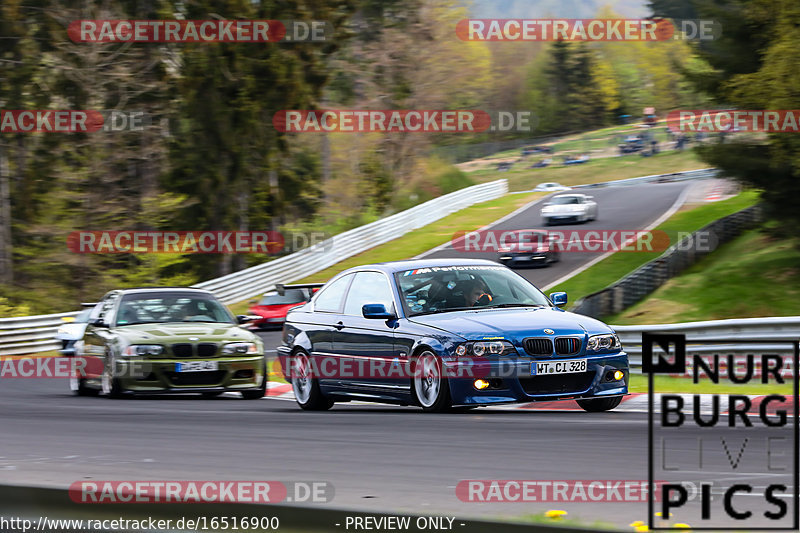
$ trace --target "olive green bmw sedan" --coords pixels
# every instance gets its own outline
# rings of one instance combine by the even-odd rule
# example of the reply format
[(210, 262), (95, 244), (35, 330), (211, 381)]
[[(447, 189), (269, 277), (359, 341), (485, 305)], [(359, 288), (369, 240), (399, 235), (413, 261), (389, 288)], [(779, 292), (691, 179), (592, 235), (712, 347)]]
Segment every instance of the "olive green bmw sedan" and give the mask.
[(110, 291), (92, 310), (83, 339), (76, 342), (76, 371), (71, 380), (71, 388), (78, 395), (86, 396), (102, 394), (114, 398), (135, 394), (188, 393), (201, 393), (206, 396), (215, 396), (227, 392), (240, 392), (244, 399), (258, 399), (265, 395), (267, 377), (263, 341), (257, 336), (239, 325), (248, 322), (248, 317), (236, 317), (209, 291), (186, 288), (143, 288)]

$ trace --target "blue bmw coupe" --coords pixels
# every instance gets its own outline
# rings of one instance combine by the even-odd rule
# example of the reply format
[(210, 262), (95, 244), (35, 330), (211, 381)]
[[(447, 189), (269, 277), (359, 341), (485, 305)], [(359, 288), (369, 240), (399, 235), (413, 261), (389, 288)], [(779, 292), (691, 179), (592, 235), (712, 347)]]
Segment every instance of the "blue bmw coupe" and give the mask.
[(613, 330), (598, 320), (559, 309), (568, 302), (566, 293), (552, 293), (549, 299), (540, 290), (508, 268), (489, 261), (444, 259), (403, 261), (362, 266), (344, 271), (325, 285), (310, 302), (288, 313), (278, 353), (285, 377), (291, 382), (297, 403), (305, 410), (326, 410), (336, 402), (358, 400), (421, 406), (424, 411), (440, 412), (454, 407), (467, 408), (503, 403), (575, 399), (585, 411), (596, 412), (614, 409), (628, 391), (629, 360)]

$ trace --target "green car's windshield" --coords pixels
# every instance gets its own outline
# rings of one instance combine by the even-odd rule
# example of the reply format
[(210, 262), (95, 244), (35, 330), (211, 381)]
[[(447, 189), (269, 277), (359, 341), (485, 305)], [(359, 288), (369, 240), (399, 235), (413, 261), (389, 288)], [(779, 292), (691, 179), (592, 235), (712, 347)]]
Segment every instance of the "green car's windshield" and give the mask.
[(148, 294), (128, 294), (123, 297), (115, 321), (115, 326), (125, 326), (138, 324), (176, 322), (207, 322), (232, 324), (236, 322), (225, 306), (211, 296), (202, 294), (172, 293), (150, 293)]
[(525, 280), (503, 266), (476, 265), (472, 266), (433, 267), (405, 271), (396, 274), (401, 294), (409, 316), (438, 313), (479, 308), (496, 308), (550, 306), (550, 302), (541, 292)]

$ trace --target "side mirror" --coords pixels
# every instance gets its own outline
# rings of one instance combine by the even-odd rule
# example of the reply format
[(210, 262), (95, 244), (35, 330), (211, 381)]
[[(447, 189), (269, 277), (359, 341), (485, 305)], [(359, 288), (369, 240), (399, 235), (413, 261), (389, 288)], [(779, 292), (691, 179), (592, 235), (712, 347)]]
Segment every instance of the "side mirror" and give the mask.
[(108, 326), (103, 320), (102, 318), (94, 318), (89, 321), (89, 325), (100, 328), (107, 328)]
[(254, 318), (250, 316), (246, 315), (237, 315), (236, 317), (238, 325), (239, 324), (245, 324), (251, 322)]
[(567, 293), (565, 292), (555, 292), (550, 294), (550, 298), (554, 306), (561, 307), (567, 304), (568, 300)]
[(387, 311), (386, 307), (382, 304), (366, 304), (362, 306), (362, 314), (364, 318), (371, 319), (377, 319), (388, 320), (396, 318), (394, 313)]

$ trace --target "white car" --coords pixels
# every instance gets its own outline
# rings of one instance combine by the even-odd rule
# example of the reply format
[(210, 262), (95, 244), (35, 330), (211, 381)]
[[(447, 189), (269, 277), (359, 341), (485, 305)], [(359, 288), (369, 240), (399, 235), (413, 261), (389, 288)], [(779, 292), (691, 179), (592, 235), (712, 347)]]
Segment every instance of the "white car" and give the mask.
[(536, 192), (555, 192), (568, 191), (572, 188), (564, 186), (554, 182), (540, 183), (533, 191)]
[(96, 304), (94, 303), (85, 303), (81, 305), (85, 308), (75, 317), (62, 317), (64, 323), (58, 328), (55, 339), (61, 342), (61, 347), (58, 351), (65, 356), (72, 356), (77, 355), (76, 344), (78, 341), (82, 341), (85, 331), (87, 327), (90, 314)]
[(596, 220), (598, 215), (598, 207), (592, 196), (581, 194), (565, 194), (552, 197), (543, 207), (541, 211), (541, 216), (544, 224), (549, 225), (559, 222), (585, 222), (591, 220)]

